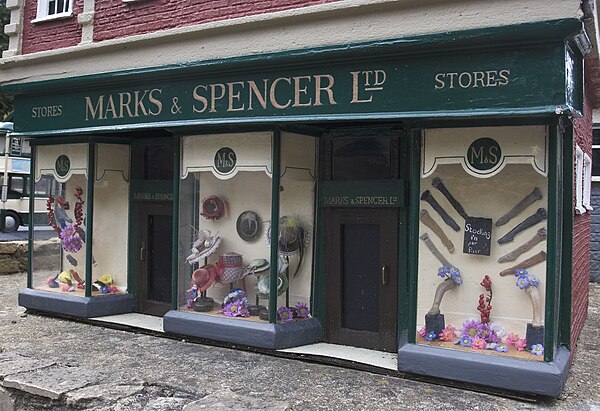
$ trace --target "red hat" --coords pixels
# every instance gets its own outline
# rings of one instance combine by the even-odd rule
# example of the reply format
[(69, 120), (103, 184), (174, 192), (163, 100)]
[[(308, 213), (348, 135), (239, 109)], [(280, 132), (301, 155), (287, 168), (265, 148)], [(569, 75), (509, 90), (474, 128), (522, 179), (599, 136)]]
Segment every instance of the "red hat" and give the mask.
[(212, 265), (208, 265), (194, 271), (192, 275), (191, 281), (191, 285), (197, 285), (199, 293), (205, 291), (215, 282), (216, 278), (216, 268)]

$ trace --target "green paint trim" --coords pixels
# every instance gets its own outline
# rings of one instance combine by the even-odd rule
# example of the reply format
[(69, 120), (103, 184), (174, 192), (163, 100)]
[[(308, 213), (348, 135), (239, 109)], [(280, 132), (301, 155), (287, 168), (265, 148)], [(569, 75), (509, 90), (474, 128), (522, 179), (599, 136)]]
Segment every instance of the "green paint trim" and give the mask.
[(418, 241), (419, 231), (420, 182), (421, 146), (421, 134), (420, 130), (413, 130), (411, 134), (410, 150), (411, 156), (411, 169), (409, 193), (410, 206), (408, 232), (408, 273), (407, 277), (408, 285), (408, 300), (407, 319), (408, 331), (407, 335), (408, 339), (408, 343), (416, 344), (417, 318), (418, 270), (418, 263), (419, 245)]
[[(29, 219), (28, 234), (28, 265), (27, 280), (26, 288), (32, 288), (33, 262), (33, 254), (34, 244), (33, 240), (34, 226), (33, 218)], [(33, 146), (31, 148), (31, 156), (29, 180), (29, 193), (35, 193), (35, 177), (36, 157), (37, 147)], [(30, 195), (29, 200), (29, 210), (35, 210), (35, 195)]]
[(549, 129), (549, 156), (548, 179), (548, 189), (547, 252), (546, 279), (545, 290), (545, 310), (544, 361), (549, 362), (553, 361), (555, 352), (555, 343), (554, 326), (556, 318), (555, 313), (557, 308), (555, 305), (557, 277), (556, 256), (558, 242), (557, 235), (557, 222), (560, 218), (557, 214), (557, 208), (558, 194), (560, 187), (558, 187), (558, 177), (556, 168), (558, 160), (557, 148), (560, 143), (557, 134), (557, 127), (550, 126)]
[(88, 134), (81, 136), (65, 136), (67, 135), (55, 136), (49, 135), (49, 138), (45, 139), (36, 139), (30, 141), (30, 145), (32, 146), (45, 145), (43, 146), (49, 145), (72, 144), (90, 142), (112, 144), (130, 144), (131, 140), (130, 138), (99, 136), (91, 136)]
[(574, 169), (573, 165), (574, 151), (574, 132), (572, 122), (567, 120), (568, 127), (566, 129), (563, 138), (563, 176), (562, 187), (563, 191), (562, 204), (563, 213), (562, 246), (562, 262), (561, 271), (559, 323), (559, 342), (570, 350), (571, 346), (572, 306), (572, 281), (573, 255), (573, 237), (574, 233), (573, 224), (574, 215), (573, 204), (573, 197), (574, 189), (573, 185), (574, 177)]
[(86, 199), (87, 203), (86, 208), (86, 258), (85, 265), (86, 269), (85, 278), (85, 296), (90, 297), (92, 293), (93, 240), (93, 223), (94, 201), (95, 174), (96, 166), (95, 156), (96, 146), (94, 142), (88, 142), (88, 174)]
[(237, 57), (138, 69), (134, 69), (69, 78), (3, 85), (2, 90), (7, 93), (16, 94), (35, 94), (68, 87), (74, 90), (87, 87), (101, 88), (110, 85), (123, 84), (137, 78), (147, 81), (170, 79), (195, 75), (199, 70), (204, 73), (219, 72), (233, 68), (243, 67), (248, 70), (266, 65), (283, 67), (301, 62), (354, 59), (357, 55), (367, 55), (389, 57), (424, 51), (424, 44), (430, 52), (450, 51), (478, 47), (509, 45), (513, 46), (525, 44), (545, 44), (559, 41), (563, 42), (567, 38), (582, 31), (583, 23), (573, 18), (468, 30), (451, 32), (444, 32), (418, 36), (321, 47)]
[(178, 276), (179, 234), (179, 191), (180, 185), (179, 176), (181, 175), (180, 164), (180, 150), (181, 148), (179, 136), (174, 136), (173, 141), (174, 148), (173, 165), (174, 174), (173, 179), (173, 191), (172, 212), (173, 216), (172, 221), (172, 293), (172, 310), (178, 310)]
[(277, 322), (277, 298), (278, 254), (278, 243), (277, 238), (279, 231), (279, 217), (280, 195), (280, 180), (281, 158), (280, 152), (281, 144), (281, 131), (278, 129), (274, 129), (272, 137), (272, 179), (271, 193), (272, 197), (271, 218), (271, 226), (270, 263), (270, 284), (268, 308), (269, 310), (269, 323), (273, 324)]
[[(439, 119), (444, 120), (449, 119), (487, 117), (534, 116), (555, 117), (557, 109), (569, 115), (572, 111), (572, 107), (565, 105), (551, 105), (545, 106), (522, 108), (509, 108), (503, 109), (493, 108), (447, 111), (409, 111), (374, 113), (359, 113), (298, 115), (273, 118), (268, 116), (247, 118), (219, 118), (172, 121), (102, 126), (85, 128), (55, 129), (27, 132), (13, 132), (12, 135), (16, 137), (36, 137), (69, 136), (79, 134), (106, 132), (119, 132), (135, 130), (145, 130), (159, 128), (167, 128), (219, 126), (235, 125), (239, 124), (246, 125), (257, 125), (265, 127), (276, 125), (301, 122), (305, 123), (329, 121), (357, 121), (374, 120), (379, 121), (405, 119)], [(81, 141), (76, 139), (71, 139), (70, 142)]]

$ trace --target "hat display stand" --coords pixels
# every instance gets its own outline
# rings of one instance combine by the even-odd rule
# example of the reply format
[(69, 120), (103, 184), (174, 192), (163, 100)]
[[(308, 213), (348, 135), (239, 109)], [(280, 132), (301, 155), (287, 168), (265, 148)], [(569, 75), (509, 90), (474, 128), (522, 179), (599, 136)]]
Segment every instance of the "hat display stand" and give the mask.
[[(200, 294), (194, 301), (191, 308), (195, 311), (200, 312), (208, 312), (214, 309), (214, 299), (207, 296), (207, 290), (203, 290)], [(204, 259), (204, 265), (207, 265), (207, 256)]]
[[(265, 259), (257, 259), (250, 262), (246, 267), (246, 271), (242, 279), (245, 292), (246, 290), (245, 277), (248, 275), (252, 275), (256, 276), (257, 282), (260, 274), (268, 270), (270, 266), (269, 262)], [(258, 294), (257, 294), (255, 298), (255, 304), (248, 306), (248, 309), (250, 316), (259, 316), (260, 312), (266, 309), (266, 307), (260, 304), (260, 300)]]

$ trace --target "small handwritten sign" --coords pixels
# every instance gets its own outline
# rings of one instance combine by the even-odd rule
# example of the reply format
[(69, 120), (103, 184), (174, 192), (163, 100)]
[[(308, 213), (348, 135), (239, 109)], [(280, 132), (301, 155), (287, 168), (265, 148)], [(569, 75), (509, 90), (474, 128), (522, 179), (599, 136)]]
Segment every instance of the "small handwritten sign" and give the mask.
[(490, 255), (492, 228), (492, 219), (488, 218), (468, 217), (465, 221), (463, 253), (467, 254)]

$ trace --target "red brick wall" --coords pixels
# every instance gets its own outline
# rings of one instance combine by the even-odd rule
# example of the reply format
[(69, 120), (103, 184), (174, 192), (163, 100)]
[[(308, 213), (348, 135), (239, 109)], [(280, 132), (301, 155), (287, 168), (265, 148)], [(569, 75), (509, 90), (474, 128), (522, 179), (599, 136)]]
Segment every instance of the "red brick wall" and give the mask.
[[(580, 215), (575, 214), (573, 225), (573, 238), (572, 293), (572, 315), (571, 340), (572, 354), (574, 351), (576, 343), (587, 316), (589, 292), (590, 248), (590, 212)], [(592, 134), (592, 110), (589, 104), (588, 98), (584, 98), (584, 118), (574, 119), (574, 136), (575, 144), (579, 146), (584, 152), (591, 156)]]
[(77, 15), (83, 11), (83, 0), (75, 0), (73, 6), (73, 16), (69, 18), (49, 21), (32, 24), (31, 21), (36, 18), (37, 12), (37, 0), (28, 0), (25, 2), (24, 15), (22, 54), (28, 54), (32, 53), (77, 45), (81, 40), (81, 27), (77, 22)]
[(94, 41), (100, 41), (133, 35), (215, 21), (235, 18), (333, 2), (338, 0), (207, 0), (203, 1), (159, 0), (148, 0), (130, 3), (125, 3), (121, 0), (104, 0), (95, 2)]

